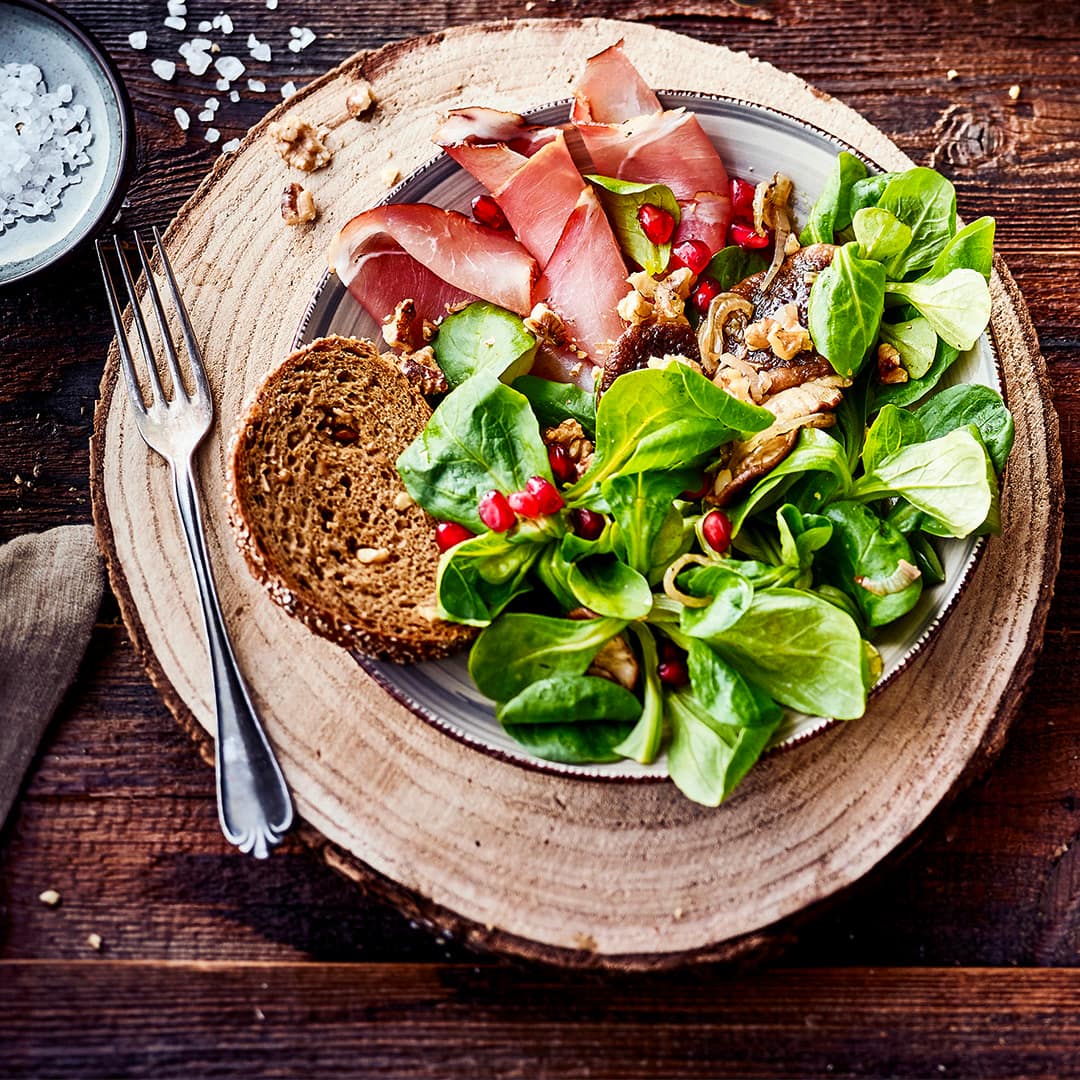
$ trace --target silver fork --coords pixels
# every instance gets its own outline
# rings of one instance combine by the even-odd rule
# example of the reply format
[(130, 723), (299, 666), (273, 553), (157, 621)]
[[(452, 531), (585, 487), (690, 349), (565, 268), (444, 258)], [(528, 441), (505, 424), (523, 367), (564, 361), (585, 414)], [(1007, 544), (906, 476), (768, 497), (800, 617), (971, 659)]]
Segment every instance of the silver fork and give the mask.
[(187, 391), (159, 293), (138, 232), (133, 234), (149, 297), (160, 332), (172, 389), (171, 401), (166, 397), (125, 253), (118, 239), (114, 243), (131, 308), (133, 322), (145, 361), (150, 391), (150, 406), (146, 405), (122, 322), (121, 309), (102, 241), (97, 241), (97, 251), (119, 348), (126, 385), (140, 435), (170, 465), (174, 494), (198, 590), (208, 640), (216, 707), (216, 782), (219, 818), (225, 837), (242, 851), (264, 859), (293, 823), (293, 807), (285, 781), (241, 676), (224, 623), (211, 570), (192, 467), (193, 454), (213, 424), (213, 405), (200, 350), (158, 230), (155, 226), (153, 236), (166, 283), (182, 331), (194, 392)]

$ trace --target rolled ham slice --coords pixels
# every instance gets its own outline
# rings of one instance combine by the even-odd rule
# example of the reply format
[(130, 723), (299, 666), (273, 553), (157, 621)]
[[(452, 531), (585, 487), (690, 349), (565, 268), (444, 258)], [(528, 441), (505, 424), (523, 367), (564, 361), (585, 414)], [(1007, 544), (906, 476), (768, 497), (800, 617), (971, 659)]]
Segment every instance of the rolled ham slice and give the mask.
[(527, 315), (533, 306), (533, 290), (540, 273), (538, 265), (521, 244), (508, 234), (479, 225), (462, 214), (426, 204), (397, 204), (373, 208), (354, 217), (340, 232), (330, 247), (329, 264), (355, 297), (375, 319), (383, 319), (404, 297), (414, 298), (420, 317), (433, 320), (445, 314), (446, 306), (481, 298), (521, 315)]
[(714, 253), (725, 246), (732, 213), (728, 178), (724, 164), (695, 116), (684, 109), (665, 110), (624, 53), (622, 40), (587, 61), (585, 72), (575, 91), (571, 116), (593, 161), (596, 172), (632, 182), (666, 184), (677, 198), (683, 215), (674, 242), (692, 238), (703, 241)]
[[(609, 348), (625, 328), (615, 309), (627, 290), (624, 258), (599, 203), (577, 169), (560, 128), (531, 128), (520, 115), (487, 109), (468, 109), (452, 113), (433, 139), (491, 192), (518, 238), (544, 271), (533, 298), (547, 303), (563, 320), (577, 348), (595, 363), (601, 363)], [(579, 363), (572, 359), (563, 366), (568, 373)]]

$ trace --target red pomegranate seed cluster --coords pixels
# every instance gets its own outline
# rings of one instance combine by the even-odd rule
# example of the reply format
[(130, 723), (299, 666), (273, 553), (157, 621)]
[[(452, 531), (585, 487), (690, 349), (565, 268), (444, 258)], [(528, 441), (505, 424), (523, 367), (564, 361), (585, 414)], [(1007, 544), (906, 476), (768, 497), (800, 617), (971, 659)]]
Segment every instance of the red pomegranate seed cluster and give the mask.
[(475, 197), (471, 203), (472, 214), (476, 221), (486, 226), (496, 229), (504, 229), (508, 227), (508, 223), (506, 217), (494, 198), (486, 194), (482, 194)]
[(706, 515), (702, 523), (702, 533), (709, 546), (719, 554), (725, 553), (730, 545), (732, 533), (731, 521), (723, 511), (715, 510)]
[(729, 235), (734, 244), (745, 249), (752, 250), (764, 249), (772, 245), (773, 240), (767, 231), (765, 235), (758, 234), (751, 225), (733, 223), (730, 228)]
[(494, 532), (505, 532), (515, 524), (518, 516), (530, 519), (558, 512), (565, 505), (562, 497), (550, 480), (540, 476), (533, 476), (527, 483), (524, 489), (506, 496), (495, 490), (487, 492), (479, 501), (478, 514), (486, 526)]
[(757, 233), (753, 226), (754, 219), (753, 206), (756, 187), (748, 181), (733, 177), (730, 181), (734, 220), (729, 231), (729, 242), (747, 250), (759, 250), (772, 246), (773, 236), (767, 231), (764, 236)]
[(644, 204), (638, 209), (637, 218), (640, 226), (645, 236), (650, 242), (659, 246), (667, 243), (672, 237), (675, 226), (674, 216), (668, 211), (652, 204)]
[(504, 532), (513, 526), (516, 520), (516, 516), (507, 499), (502, 493), (496, 490), (491, 490), (481, 497), (478, 506), (478, 514), (483, 523), (494, 532)]

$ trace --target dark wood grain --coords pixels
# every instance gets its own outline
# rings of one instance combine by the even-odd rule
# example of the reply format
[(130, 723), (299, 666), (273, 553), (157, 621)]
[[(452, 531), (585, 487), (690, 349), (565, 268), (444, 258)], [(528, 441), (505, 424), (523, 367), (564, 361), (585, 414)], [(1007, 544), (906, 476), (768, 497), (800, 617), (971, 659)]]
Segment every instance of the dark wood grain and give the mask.
[[(567, 1075), (606, 1054), (629, 1072), (677, 1075), (762, 1074), (931, 1075), (1062, 1075), (1077, 1062), (1077, 988), (1068, 971), (869, 972), (866, 965), (1077, 965), (1080, 961), (1080, 510), (1080, 169), (1080, 4), (933, 0), (917, 5), (785, 1), (750, 9), (723, 2), (588, 3), (540, 0), (528, 15), (637, 17), (749, 52), (792, 71), (863, 112), (920, 162), (934, 163), (956, 181), (963, 216), (996, 215), (999, 247), (1025, 296), (1041, 338), (1059, 411), (1067, 492), (1063, 562), (1042, 656), (1006, 748), (990, 774), (929, 823), (919, 848), (808, 925), (785, 960), (799, 969), (737, 980), (712, 969), (677, 978), (577, 985), (504, 965), (410, 968), (415, 961), (468, 961), (468, 953), (357, 893), (295, 841), (264, 867), (235, 855), (219, 837), (209, 774), (148, 685), (108, 599), (82, 671), (50, 731), (17, 812), (0, 835), (0, 956), (21, 962), (0, 970), (7, 1038), (0, 1038), (0, 1073), (175, 1074), (190, 1053), (188, 1074), (286, 1072), (289, 1052), (322, 1053), (310, 1030), (332, 1032), (338, 1062), (371, 1061), (370, 1074), (447, 1075), (448, 1060), (480, 1074)], [(86, 445), (109, 332), (93, 259), (87, 252), (21, 286), (0, 292), (0, 538), (89, 518)], [(181, 40), (162, 29), (163, 3), (69, 0), (63, 6), (89, 25), (115, 55), (135, 102), (140, 166), (123, 220), (138, 225), (167, 220), (218, 154), (195, 130), (184, 136), (171, 120), (175, 103), (195, 111), (212, 88), (181, 73), (167, 86), (148, 72), (154, 50), (136, 54), (126, 45), (129, 30), (145, 27), (156, 41)], [(230, 0), (236, 25), (275, 39), (272, 85), (314, 76), (359, 49), (469, 21), (526, 15), (524, 2), (449, 2), (414, 7), (312, 0), (268, 13), (262, 0)], [(85, 938), (93, 930), (104, 937), (103, 960), (206, 961), (367, 960), (384, 966), (208, 969), (68, 963), (93, 956)], [(216, 123), (226, 140), (259, 118), (272, 101), (244, 90), (240, 104), (223, 104)], [(298, 58), (280, 48), (292, 23), (308, 24), (321, 36)], [(251, 1019), (261, 980), (280, 992), (270, 1027)], [(646, 1021), (671, 1002), (679, 1017), (653, 1031)], [(62, 891), (62, 906), (48, 909), (35, 898), (47, 886)], [(227, 1024), (189, 1003), (222, 1002)], [(196, 20), (223, 8), (188, 0)], [(515, 1039), (544, 1066), (530, 1071)], [(215, 1044), (227, 1051), (219, 1068), (209, 1054)], [(546, 1023), (529, 1026), (529, 1001)]]
[(148, 964), (89, 961), (76, 966), (45, 962), (0, 964), (0, 1029), (8, 1077), (55, 1075), (70, 1069), (85, 1077), (294, 1076), (296, 1061), (312, 1076), (542, 1078), (612, 1080), (652, 1075), (670, 1078), (808, 1076), (890, 1076), (1069, 1077), (1080, 1071), (1072, 1052), (1080, 1036), (1080, 973), (1058, 971), (983, 969), (874, 970), (865, 968), (780, 970), (704, 987), (696, 974), (642, 977), (601, 984), (594, 979), (463, 965)]

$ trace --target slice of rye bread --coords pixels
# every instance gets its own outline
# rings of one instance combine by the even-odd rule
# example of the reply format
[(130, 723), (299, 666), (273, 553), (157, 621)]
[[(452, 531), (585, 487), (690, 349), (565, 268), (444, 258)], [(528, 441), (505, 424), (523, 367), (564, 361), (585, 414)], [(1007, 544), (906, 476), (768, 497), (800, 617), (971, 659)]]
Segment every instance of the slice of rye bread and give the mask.
[(335, 336), (319, 339), (286, 358), (257, 387), (238, 419), (229, 453), (228, 510), (237, 544), (254, 576), (264, 584), (275, 601), (317, 633), (359, 653), (403, 663), (444, 656), (470, 640), (476, 631), (434, 617), (437, 558), (431, 518), (409, 498), (395, 467), (396, 458), (423, 429), (432, 412), (428, 404), (389, 359), (381, 357), (372, 342)]

